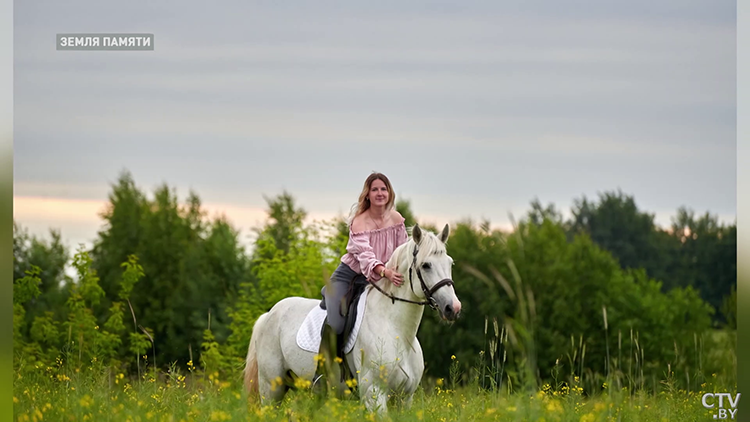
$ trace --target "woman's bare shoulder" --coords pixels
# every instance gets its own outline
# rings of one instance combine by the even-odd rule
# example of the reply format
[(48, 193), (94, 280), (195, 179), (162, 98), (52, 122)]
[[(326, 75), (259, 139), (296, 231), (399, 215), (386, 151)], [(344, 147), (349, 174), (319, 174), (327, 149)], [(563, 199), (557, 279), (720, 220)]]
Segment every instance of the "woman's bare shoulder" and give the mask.
[(364, 213), (355, 217), (352, 222), (351, 227), (351, 231), (354, 233), (362, 232), (370, 230), (369, 224), (369, 220)]

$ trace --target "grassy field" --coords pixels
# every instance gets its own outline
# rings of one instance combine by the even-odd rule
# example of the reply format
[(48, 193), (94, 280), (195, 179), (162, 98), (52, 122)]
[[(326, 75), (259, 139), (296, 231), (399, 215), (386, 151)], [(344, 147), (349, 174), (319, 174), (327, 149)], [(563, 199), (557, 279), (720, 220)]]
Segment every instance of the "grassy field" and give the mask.
[[(377, 420), (375, 416), (367, 412), (356, 398), (356, 392), (346, 400), (323, 399), (308, 389), (291, 390), (283, 402), (277, 405), (262, 407), (246, 400), (239, 382), (240, 374), (224, 381), (216, 374), (200, 374), (193, 370), (183, 374), (175, 370), (160, 375), (158, 381), (150, 374), (139, 380), (126, 377), (94, 362), (84, 370), (69, 370), (62, 361), (53, 367), (37, 366), (17, 374), (14, 383), (14, 413), (16, 421), (255, 421), (259, 420), (280, 421)], [(463, 386), (451, 391), (448, 380), (426, 380), (416, 394), (411, 409), (393, 408), (384, 419), (394, 421), (568, 421), (584, 422), (605, 421), (713, 421), (713, 413), (701, 406), (702, 392), (730, 392), (714, 374), (701, 387), (701, 391), (686, 392), (672, 388), (669, 381), (662, 381), (657, 392), (640, 392), (629, 394), (626, 387), (614, 389), (606, 385), (594, 396), (584, 395), (574, 376), (570, 385), (562, 383), (555, 388), (545, 385), (534, 393), (482, 391), (478, 386)]]

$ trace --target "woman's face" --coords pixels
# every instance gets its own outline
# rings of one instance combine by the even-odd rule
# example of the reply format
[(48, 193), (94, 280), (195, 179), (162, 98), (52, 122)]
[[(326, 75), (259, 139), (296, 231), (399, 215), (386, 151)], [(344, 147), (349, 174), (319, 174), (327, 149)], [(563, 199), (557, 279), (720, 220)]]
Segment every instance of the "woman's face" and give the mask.
[(389, 193), (387, 188), (384, 182), (380, 179), (376, 179), (371, 184), (368, 196), (370, 201), (371, 205), (376, 206), (384, 206), (388, 203), (389, 197)]

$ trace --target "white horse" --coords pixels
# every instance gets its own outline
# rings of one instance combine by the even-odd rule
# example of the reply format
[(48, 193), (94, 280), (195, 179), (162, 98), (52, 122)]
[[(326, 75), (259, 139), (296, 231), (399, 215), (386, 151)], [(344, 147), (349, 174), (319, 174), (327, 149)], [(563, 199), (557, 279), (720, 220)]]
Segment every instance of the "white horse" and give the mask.
[[(445, 243), (450, 233), (447, 224), (439, 236), (414, 226), (411, 238), (395, 250), (386, 266), (404, 275), (404, 283), (398, 288), (384, 278), (375, 284), (379, 293), (369, 284), (362, 323), (353, 349), (344, 357), (352, 371), (357, 374), (357, 384), (361, 400), (370, 411), (387, 412), (388, 395), (401, 395), (407, 408), (411, 405), (412, 398), (421, 380), (424, 369), (423, 353), (416, 336), (426, 304), (437, 310), (444, 320), (455, 321), (461, 311), (461, 304), (456, 295), (451, 277), (453, 260), (446, 252)], [(260, 316), (254, 326), (249, 346), (244, 373), (246, 391), (252, 396), (259, 396), (263, 404), (282, 399), (288, 388), (278, 385), (278, 380), (291, 372), (295, 377), (313, 381), (317, 368), (316, 354), (304, 350), (296, 344), (296, 334), (309, 311), (320, 304), (320, 300), (297, 297), (289, 297), (278, 302), (266, 313)]]

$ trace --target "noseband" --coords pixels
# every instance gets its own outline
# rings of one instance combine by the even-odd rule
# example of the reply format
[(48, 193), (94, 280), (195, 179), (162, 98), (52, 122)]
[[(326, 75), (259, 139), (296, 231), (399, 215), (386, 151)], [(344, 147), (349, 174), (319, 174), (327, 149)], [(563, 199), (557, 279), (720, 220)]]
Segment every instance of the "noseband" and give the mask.
[[(444, 279), (437, 283), (430, 289), (428, 289), (423, 279), (420, 269), (416, 268), (416, 272), (426, 299), (425, 301), (414, 301), (397, 297), (383, 291), (380, 287), (373, 283), (371, 283), (375, 288), (383, 294), (391, 299), (394, 304), (396, 300), (419, 305), (429, 305), (432, 309), (437, 310), (438, 308), (437, 303), (433, 296), (438, 289), (445, 286), (454, 286), (454, 282), (449, 278)], [(415, 266), (416, 267), (416, 258), (418, 251), (418, 245), (415, 244), (412, 263), (409, 268), (409, 277), (411, 289), (414, 293), (412, 273)]]

